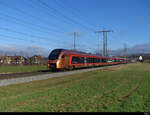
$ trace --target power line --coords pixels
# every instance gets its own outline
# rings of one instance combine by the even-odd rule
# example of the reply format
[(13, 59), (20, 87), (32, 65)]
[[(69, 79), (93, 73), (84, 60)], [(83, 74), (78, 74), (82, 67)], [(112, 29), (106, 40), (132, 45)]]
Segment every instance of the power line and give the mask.
[[(19, 22), (25, 25), (26, 24), (31, 25), (36, 27), (36, 30), (38, 27), (40, 31), (41, 29), (43, 33), (43, 30), (41, 28), (45, 29), (47, 31), (52, 31), (56, 33), (64, 33), (50, 28), (49, 27), (45, 27), (37, 24), (35, 24), (25, 21), (22, 22), (21, 20), (13, 16), (10, 16), (6, 14), (3, 14), (1, 13), (2, 16), (11, 18), (12, 19), (16, 21), (15, 23), (19, 24), (17, 23)], [(3, 4), (9, 8), (10, 8), (19, 12), (23, 14), (25, 14), (27, 13), (17, 8), (13, 8), (8, 6), (9, 5), (5, 5), (2, 1), (2, 5)], [(27, 14), (27, 15), (32, 17), (33, 18), (37, 19), (37, 17), (32, 16), (34, 15)], [(44, 32), (49, 34), (49, 33), (44, 31)], [(62, 29), (61, 31), (63, 31)], [(0, 1), (0, 3), (1, 3), (1, 2)], [(38, 18), (38, 20), (39, 20), (39, 19)], [(41, 22), (42, 22), (42, 21), (41, 20)]]
[[(14, 17), (0, 13), (0, 17), (2, 16), (7, 18), (11, 18), (10, 19), (11, 22), (13, 19), (14, 22), (12, 23), (16, 22), (15, 23), (20, 25), (20, 24), (24, 25), (28, 25), (33, 27), (33, 26), (37, 28), (33, 28), (43, 33), (45, 33), (50, 34), (50, 33), (49, 29), (39, 25), (35, 24), (29, 22), (23, 21), (15, 17)], [(62, 32), (56, 31), (53, 30), (53, 32), (57, 33), (61, 33)], [(44, 29), (45, 30), (47, 30), (46, 31), (43, 31), (43, 30)], [(5, 18), (4, 20), (6, 21)], [(43, 28), (43, 29), (42, 29), (40, 28)], [(0, 18), (1, 19), (3, 18)], [(45, 32), (48, 31), (48, 32)]]
[[(23, 41), (27, 41), (29, 40), (25, 39), (14, 37), (6, 35), (4, 35), (0, 34), (0, 37), (5, 37), (5, 39), (8, 38), (19, 40)], [(30, 40), (28, 41), (33, 42), (34, 42), (36, 41)]]
[[(69, 12), (73, 15), (74, 18), (75, 16), (76, 20), (78, 16), (78, 18), (81, 17), (80, 20), (83, 18), (82, 15), (75, 15), (79, 13), (80, 12), (75, 12), (76, 10), (76, 8), (74, 8), (68, 6), (69, 7), (64, 7), (63, 2), (62, 2), (59, 0), (58, 1), (56, 0), (53, 1), (58, 5), (56, 6), (59, 6), (65, 10)], [(99, 43), (101, 42), (98, 42), (98, 48), (100, 51), (100, 46)], [(89, 21), (88, 23), (88, 27), (90, 25), (91, 26), (93, 24), (89, 24)], [(66, 10), (68, 8), (70, 8), (70, 9), (71, 10)], [(86, 21), (84, 20), (83, 20), (84, 22)], [(72, 11), (71, 8), (73, 9)], [(60, 9), (59, 7), (58, 9)], [(61, 3), (60, 4), (60, 2), (61, 2)], [(73, 11), (74, 11), (74, 12), (73, 13)], [(85, 18), (85, 17), (84, 16), (84, 18)]]
[[(7, 17), (8, 16), (8, 17), (11, 17), (11, 21), (12, 21), (12, 19), (14, 19), (16, 24), (20, 24), (20, 23), (24, 25), (26, 25), (26, 23), (23, 23), (22, 21), (15, 17), (9, 16), (9, 15), (7, 15), (0, 13), (0, 17), (2, 16)], [(50, 33), (48, 33), (49, 32), (44, 31), (39, 27), (39, 30), (36, 28), (34, 28), (38, 30), (38, 32), (47, 33), (47, 34), (50, 34)], [(27, 23), (28, 25), (32, 25), (32, 23)], [(33, 24), (35, 26), (38, 27), (38, 26), (37, 26)], [(65, 43), (67, 42), (65, 41)], [(5, 20), (6, 21), (6, 19)], [(46, 30), (46, 28), (45, 29)], [(59, 36), (59, 37), (61, 37)], [(0, 18), (1, 19), (1, 18)], [(14, 23), (14, 22), (13, 22)], [(40, 30), (40, 31), (39, 31)], [(42, 30), (42, 31), (41, 30)], [(55, 36), (56, 36), (56, 35)]]
[[(47, 41), (51, 43), (53, 42), (55, 44), (57, 43), (55, 42), (53, 41), (48, 38), (43, 37), (35, 35), (28, 33), (18, 31), (7, 28), (3, 27), (0, 27), (0, 30), (3, 30), (15, 33), (19, 34), (33, 38), (37, 38), (45, 41), (46, 40), (47, 40), (46, 43)], [(58, 43), (60, 42), (56, 42)]]
[[(40, 4), (39, 5), (41, 5), (42, 7), (49, 9), (48, 11), (51, 10), (51, 12), (48, 12), (52, 16), (52, 14), (55, 16), (57, 16), (56, 13), (58, 13), (55, 9), (56, 9), (49, 6), (47, 4), (39, 0), (36, 0), (39, 1)], [(33, 2), (33, 0), (30, 0), (31, 3), (36, 4)], [(67, 23), (65, 19), (64, 22)], [(60, 15), (60, 12), (59, 12)], [(54, 11), (52, 12), (52, 11)], [(53, 13), (51, 14), (51, 13)], [(74, 43), (74, 44), (76, 44)], [(74, 46), (75, 47), (75, 45)]]
[[(59, 1), (59, 2), (56, 0), (54, 0), (57, 5), (64, 9), (69, 8), (73, 10), (67, 10), (65, 11), (71, 12), (72, 16), (73, 14), (75, 18), (80, 17), (80, 21), (82, 17), (83, 19), (82, 15), (78, 15), (79, 11), (78, 13), (74, 11), (78, 10), (75, 8), (69, 7), (65, 7), (61, 4), (63, 4), (63, 2), (60, 3), (60, 0)], [(91, 25), (93, 24), (89, 24), (89, 23), (88, 21), (88, 25)], [(84, 19), (86, 17), (85, 15)], [(83, 20), (84, 22), (86, 21), (84, 20)]]
[[(38, 17), (28, 13), (22, 10), (20, 10), (20, 9), (13, 6), (14, 7), (9, 7), (8, 5), (3, 2), (0, 1), (0, 5), (3, 5), (9, 8), (21, 13), (21, 14), (26, 15), (30, 17), (39, 21), (41, 22), (39, 23), (45, 23), (47, 26), (48, 22), (46, 22), (42, 20), (41, 21), (41, 17)], [(45, 27), (52, 31), (57, 31), (48, 27)], [(32, 25), (33, 25), (33, 24), (32, 23)], [(34, 23), (34, 25), (35, 25), (35, 24)], [(38, 24), (38, 26), (39, 26), (39, 25)], [(41, 26), (40, 25), (40, 27), (41, 27)]]
[[(1, 39), (5, 39), (6, 40), (7, 39), (8, 40), (12, 39), (15, 40), (13, 39), (23, 41), (27, 42), (27, 41), (31, 43), (38, 43), (39, 45), (39, 42), (36, 40), (30, 40), (26, 38), (26, 39), (16, 37), (12, 36), (4, 35), (0, 34)], [(42, 44), (45, 45), (45, 44), (49, 45), (51, 44), (48, 44), (52, 42), (48, 41), (43, 42), (45, 41), (40, 41), (40, 45)], [(54, 44), (52, 45), (59, 46), (58, 44)]]
[[(7, 6), (8, 8), (12, 9), (18, 12), (20, 12), (21, 14), (26, 14), (26, 15), (31, 17), (35, 19), (37, 19), (40, 20), (42, 22), (42, 20), (39, 19), (37, 16), (34, 16), (34, 15), (29, 14), (23, 11), (23, 10), (21, 10), (15, 7), (10, 7), (7, 5), (5, 3), (1, 2), (0, 3), (4, 4), (5, 6)], [(30, 23), (25, 21), (26, 24), (29, 24), (34, 26), (36, 26), (40, 28), (43, 28), (47, 30), (47, 29), (50, 29), (50, 28), (47, 28), (40, 25), (34, 24), (33, 23)], [(18, 18), (15, 17), (13, 17), (13, 19), (17, 21), (18, 24), (18, 21), (21, 22)], [(28, 36), (33, 37), (33, 35), (30, 34), (30, 35), (28, 34)], [(24, 33), (21, 34), (27, 35), (27, 34)], [(62, 15), (67, 18), (66, 16)], [(43, 37), (40, 37), (40, 38), (43, 38)], [(37, 38), (39, 38), (38, 36)], [(58, 13), (61, 14), (61, 13)], [(12, 15), (11, 18), (12, 18)], [(54, 30), (54, 31), (56, 31)], [(54, 11), (54, 10), (53, 11)], [(56, 11), (55, 12), (56, 12)], [(4, 16), (4, 15), (3, 16)], [(5, 15), (6, 16), (6, 15)], [(8, 16), (8, 15), (7, 16)], [(71, 21), (71, 20), (70, 20)], [(74, 22), (75, 23), (75, 22)], [(5, 28), (6, 29), (6, 28)], [(20, 33), (20, 32), (19, 32)], [(35, 35), (34, 35), (35, 36)]]
[[(44, 10), (39, 10), (39, 6), (35, 5), (36, 3), (36, 2), (32, 0), (27, 0), (29, 1), (25, 3), (28, 4), (26, 3), (30, 4), (31, 8), (33, 9), (37, 8), (39, 11), (43, 11), (40, 13), (44, 13)], [(55, 21), (59, 21), (57, 20), (59, 19), (56, 14), (55, 13), (51, 14), (48, 10), (48, 12), (45, 13), (47, 14), (48, 13), (51, 17), (49, 18), (52, 18), (56, 17), (58, 18), (55, 18)], [(53, 23), (51, 23), (55, 28), (57, 25)], [(43, 7), (45, 9), (43, 6), (44, 5), (38, 4), (39, 5)], [(41, 8), (41, 7), (40, 6), (40, 8)], [(51, 22), (51, 21), (50, 20), (50, 22)]]
[[(59, 16), (54, 12), (51, 11), (51, 12), (48, 10), (48, 12), (47, 12), (52, 18), (55, 17), (57, 18), (55, 18), (58, 22), (58, 20), (63, 21), (63, 23), (67, 24), (69, 23), (65, 20), (60, 20), (64, 18), (60, 18), (60, 16)], [(37, 1), (39, 3), (37, 4), (44, 8), (45, 9), (43, 10), (48, 9), (50, 9), (42, 3)], [(35, 4), (32, 0), (28, 1), (32, 3)], [(63, 30), (62, 28), (61, 30)]]
[[(28, 36), (33, 38), (38, 38), (43, 40), (48, 38), (45, 38), (40, 36), (34, 35), (33, 34), (25, 33), (25, 32), (19, 32), (15, 30), (11, 30), (12, 29), (6, 28), (5, 29), (3, 28), (3, 30), (5, 30), (10, 32), (14, 32), (15, 33), (21, 34), (26, 36)], [(35, 19), (37, 19), (39, 20), (39, 18), (37, 18), (37, 16), (32, 15), (28, 14), (22, 10), (19, 9), (18, 8), (12, 8), (10, 7), (11, 9), (15, 10), (21, 13), (21, 14), (25, 14)], [(43, 26), (40, 25), (34, 24), (33, 23), (28, 23), (28, 24), (36, 26), (36, 27), (43, 28)], [(78, 24), (76, 23), (77, 22), (71, 19), (71, 18), (69, 18), (71, 22), (74, 21), (73, 23)], [(13, 16), (14, 20), (19, 21), (18, 18), (15, 18)], [(51, 28), (46, 28), (44, 27), (46, 30)], [(68, 17), (64, 15), (66, 17), (65, 20)], [(85, 28), (87, 29), (87, 27), (84, 27)], [(59, 12), (58, 10), (57, 12)], [(61, 14), (61, 12), (59, 14)], [(41, 19), (40, 21), (42, 21)], [(63, 14), (62, 14), (61, 17)], [(79, 24), (81, 26), (81, 25)], [(8, 6), (7, 6), (8, 7)], [(53, 10), (54, 11), (54, 10)], [(56, 12), (56, 11), (55, 12)], [(7, 16), (8, 16), (8, 15)], [(68, 20), (68, 19), (67, 19)], [(20, 21), (21, 22), (21, 21)], [(27, 23), (27, 22), (26, 22)], [(82, 26), (83, 27), (83, 26)], [(1, 28), (2, 29), (2, 28)], [(89, 29), (89, 28), (88, 28)]]
[[(56, 20), (54, 21), (58, 21), (58, 19), (61, 19), (55, 14), (57, 13), (53, 13), (48, 11), (47, 13), (51, 16), (51, 18), (57, 17), (55, 18)], [(37, 1), (38, 2), (38, 6), (39, 5), (45, 9), (45, 6), (41, 3)], [(28, 1), (31, 3), (30, 5), (33, 6), (35, 5), (31, 5), (31, 4), (35, 4), (33, 0)], [(65, 21), (64, 21), (65, 23), (67, 22)], [(47, 8), (47, 7), (46, 6), (46, 8)], [(42, 12), (43, 12), (43, 11), (42, 10)]]
[(36, 0), (40, 2), (38, 3), (40, 3), (47, 8), (54, 11), (55, 12), (56, 12), (60, 15), (65, 19), (75, 24), (77, 24), (81, 26), (86, 29), (91, 30), (89, 31), (93, 31), (94, 30), (80, 23), (75, 20), (71, 19), (73, 18), (68, 17), (55, 8), (51, 7), (47, 4), (44, 2), (40, 0)]

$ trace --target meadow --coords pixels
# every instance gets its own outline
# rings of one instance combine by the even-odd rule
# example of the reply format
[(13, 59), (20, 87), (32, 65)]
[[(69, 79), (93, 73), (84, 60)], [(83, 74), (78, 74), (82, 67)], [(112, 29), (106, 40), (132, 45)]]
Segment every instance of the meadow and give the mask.
[(12, 73), (25, 72), (31, 72), (43, 70), (48, 70), (48, 67), (45, 65), (24, 65), (10, 66), (6, 65), (8, 66), (0, 66), (0, 74)]
[(3, 112), (150, 112), (150, 63), (136, 63), (134, 64), (126, 64), (122, 66), (116, 68), (112, 68), (87, 72), (81, 74), (77, 74), (49, 79), (20, 84), (11, 85), (2, 87), (0, 87), (0, 111)]

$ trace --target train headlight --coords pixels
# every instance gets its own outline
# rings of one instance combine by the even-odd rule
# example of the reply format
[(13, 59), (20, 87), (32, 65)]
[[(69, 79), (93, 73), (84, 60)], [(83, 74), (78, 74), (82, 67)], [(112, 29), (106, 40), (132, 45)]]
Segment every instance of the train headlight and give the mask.
[(50, 67), (50, 64), (46, 65), (49, 67)]
[(61, 61), (57, 60), (56, 65), (56, 67), (58, 67), (60, 62)]

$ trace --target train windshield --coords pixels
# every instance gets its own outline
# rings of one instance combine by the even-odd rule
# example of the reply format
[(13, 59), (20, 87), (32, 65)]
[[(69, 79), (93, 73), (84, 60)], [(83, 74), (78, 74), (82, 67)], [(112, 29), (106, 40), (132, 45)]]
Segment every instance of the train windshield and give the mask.
[(49, 60), (53, 60), (58, 59), (58, 58), (60, 54), (63, 49), (56, 49), (52, 51), (48, 57)]

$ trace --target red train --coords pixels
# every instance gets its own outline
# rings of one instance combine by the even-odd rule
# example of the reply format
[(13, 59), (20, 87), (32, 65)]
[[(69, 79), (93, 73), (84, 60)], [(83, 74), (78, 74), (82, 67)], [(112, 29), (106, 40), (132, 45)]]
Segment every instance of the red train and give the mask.
[(70, 50), (62, 49), (54, 49), (50, 54), (48, 57), (48, 66), (52, 71), (58, 69), (68, 69), (70, 70), (75, 68), (92, 67), (106, 65), (110, 65), (119, 64), (128, 63), (128, 60), (123, 58), (119, 58), (105, 57), (99, 56), (94, 54), (90, 54), (82, 52)]

